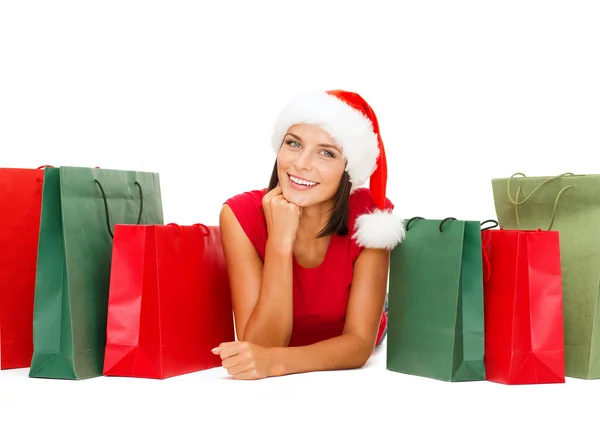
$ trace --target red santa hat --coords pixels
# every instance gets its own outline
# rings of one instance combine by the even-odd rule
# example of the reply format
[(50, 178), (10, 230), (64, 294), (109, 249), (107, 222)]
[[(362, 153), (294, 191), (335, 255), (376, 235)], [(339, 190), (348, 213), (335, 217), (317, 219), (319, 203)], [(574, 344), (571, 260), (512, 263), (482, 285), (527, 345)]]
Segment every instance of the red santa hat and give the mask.
[(387, 165), (385, 152), (379, 131), (378, 121), (372, 108), (359, 94), (342, 90), (330, 90), (332, 91), (305, 93), (297, 96), (282, 109), (274, 125), (272, 136), (272, 148), (277, 153), (290, 126), (297, 124), (306, 124), (318, 126), (328, 132), (342, 150), (347, 162), (346, 169), (349, 175), (353, 190), (369, 181), (369, 189), (376, 208), (372, 211), (358, 217), (353, 235), (359, 245), (372, 248), (392, 249), (403, 240), (405, 233), (403, 220), (394, 215), (391, 211), (385, 210), (387, 175)]

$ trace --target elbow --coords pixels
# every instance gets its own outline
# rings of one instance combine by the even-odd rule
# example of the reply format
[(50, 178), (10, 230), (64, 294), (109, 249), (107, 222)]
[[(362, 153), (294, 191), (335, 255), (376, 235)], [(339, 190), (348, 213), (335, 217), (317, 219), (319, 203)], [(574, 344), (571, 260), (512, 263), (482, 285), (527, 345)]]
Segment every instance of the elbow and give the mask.
[(351, 364), (351, 368), (359, 369), (364, 367), (367, 363), (371, 357), (372, 353), (374, 349), (374, 343), (361, 337), (356, 335), (351, 335), (354, 339), (355, 345), (355, 353)]
[(353, 368), (358, 369), (363, 368), (367, 363), (370, 358), (370, 354), (367, 355), (363, 353), (362, 353), (358, 355), (357, 355), (354, 366)]
[(240, 338), (243, 341), (256, 345), (268, 348), (286, 347), (288, 346), (291, 333), (287, 333), (286, 331), (271, 331), (268, 333), (258, 332), (251, 329), (246, 329)]

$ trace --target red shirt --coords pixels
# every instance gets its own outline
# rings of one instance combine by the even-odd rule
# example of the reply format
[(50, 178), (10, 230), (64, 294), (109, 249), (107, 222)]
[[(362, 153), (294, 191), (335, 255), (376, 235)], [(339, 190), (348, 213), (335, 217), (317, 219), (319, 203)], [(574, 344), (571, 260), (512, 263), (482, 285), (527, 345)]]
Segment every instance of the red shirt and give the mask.
[[(349, 203), (349, 227), (350, 233), (346, 236), (332, 235), (323, 263), (315, 268), (304, 268), (293, 257), (293, 327), (289, 346), (297, 346), (308, 345), (337, 336), (342, 335), (353, 275), (353, 266), (362, 249), (351, 236), (357, 216), (375, 208), (373, 201), (367, 188), (359, 188), (351, 193)], [(267, 227), (262, 208), (262, 199), (268, 189), (263, 189), (242, 193), (231, 198), (225, 202), (231, 209), (260, 257), (264, 262), (267, 239)], [(383, 312), (377, 337), (378, 344), (387, 326), (387, 317)], [(386, 199), (386, 208), (393, 208), (393, 204)]]

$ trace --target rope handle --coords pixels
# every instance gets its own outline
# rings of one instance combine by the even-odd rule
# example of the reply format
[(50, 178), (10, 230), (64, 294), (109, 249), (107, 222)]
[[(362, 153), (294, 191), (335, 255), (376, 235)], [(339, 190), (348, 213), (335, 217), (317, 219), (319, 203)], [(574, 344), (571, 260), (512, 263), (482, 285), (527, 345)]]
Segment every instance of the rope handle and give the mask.
[(480, 224), (482, 227), (487, 224), (491, 224), (491, 225), (481, 229), (482, 241), (482, 258), (485, 263), (485, 267), (488, 268), (483, 270), (486, 272), (486, 277), (484, 281), (485, 282), (489, 281), (491, 274), (491, 265), (488, 254), (486, 250), (487, 245), (491, 242), (491, 237), (488, 237), (484, 242), (483, 237), (486, 236), (491, 236), (490, 233), (483, 233), (486, 231), (490, 230), (499, 226), (499, 222), (493, 219), (489, 219), (484, 221)]
[[(104, 190), (100, 182), (96, 178), (94, 181), (100, 189), (103, 198), (105, 210), (107, 228), (110, 235), (113, 239), (115, 238), (111, 229), (109, 213), (106, 195)], [(137, 185), (139, 191), (140, 199), (140, 208), (136, 225), (140, 224), (143, 212), (143, 193), (141, 185), (135, 180), (135, 185)]]
[[(410, 226), (413, 221), (423, 220), (424, 218), (419, 216), (415, 216), (408, 220), (408, 221), (405, 227), (406, 231), (408, 231)], [(443, 225), (447, 222), (451, 220), (457, 220), (456, 218), (452, 217), (447, 217), (440, 222), (439, 227), (439, 231), (442, 232), (443, 230)]]
[(443, 226), (447, 221), (456, 220), (457, 220), (456, 218), (452, 217), (448, 217), (444, 219), (440, 222), (439, 229), (439, 231), (442, 232), (443, 230)]
[[(574, 187), (571, 183), (570, 185), (566, 186), (560, 190), (556, 197), (554, 202), (551, 216), (549, 225), (547, 229), (548, 231), (551, 230), (555, 220), (559, 202), (562, 195), (566, 191)], [(518, 230), (521, 228), (519, 212), (518, 207), (519, 203), (514, 204), (515, 214), (515, 218)], [(519, 187), (517, 191), (516, 196), (517, 202), (522, 191), (523, 190)]]
[[(54, 168), (54, 166), (48, 165), (44, 165), (37, 167), (36, 170), (40, 170), (46, 168), (46, 167), (50, 168)], [(36, 177), (38, 178), (36, 178), (38, 182), (43, 183), (43, 178), (39, 176)]]
[(571, 172), (566, 172), (556, 176), (551, 177), (545, 180), (532, 190), (530, 194), (524, 199), (520, 202), (512, 198), (510, 187), (511, 187), (511, 183), (515, 176), (519, 175), (526, 178), (526, 175), (519, 172), (512, 175), (507, 181), (507, 194), (509, 199), (513, 205), (521, 205), (528, 201), (531, 196), (544, 185), (550, 182), (561, 178), (567, 176), (574, 176), (575, 174)]
[(417, 216), (412, 218), (410, 218), (405, 227), (406, 231), (408, 231), (410, 224), (414, 221), (420, 220), (425, 218)]
[[(202, 236), (207, 236), (210, 234), (209, 229), (206, 225), (199, 223), (197, 223), (192, 225), (193, 228), (201, 231)], [(181, 234), (181, 226), (178, 224), (174, 223), (170, 223), (166, 225), (169, 226), (175, 227), (178, 231), (177, 235), (180, 236)]]
[(197, 224), (193, 224), (193, 227), (201, 231), (202, 235), (204, 236), (208, 236), (210, 233), (209, 229), (206, 225), (199, 223), (195, 223)]
[(175, 223), (168, 223), (167, 226), (172, 227), (176, 229), (177, 233), (176, 233), (178, 237), (181, 236), (181, 228), (179, 224)]
[(490, 223), (494, 225), (492, 225), (481, 229), (481, 231), (484, 231), (498, 227), (499, 223), (496, 220), (490, 219), (482, 222), (481, 221), (481, 226), (486, 225), (484, 224)]
[[(542, 182), (532, 190), (530, 194), (521, 201), (518, 200), (522, 192), (522, 187), (517, 188), (516, 199), (513, 199), (510, 193), (510, 185), (515, 176), (519, 175), (526, 177), (523, 173), (515, 173), (507, 180), (507, 194), (509, 199), (513, 205), (515, 210), (515, 218), (518, 230), (521, 228), (518, 206), (523, 204), (538, 190), (547, 183), (561, 178), (567, 176), (574, 176), (575, 174), (571, 172), (566, 172), (556, 176), (548, 178)], [(555, 199), (549, 225), (547, 231), (551, 230), (555, 220), (559, 201), (564, 192), (574, 187), (574, 184), (569, 184), (559, 191)]]

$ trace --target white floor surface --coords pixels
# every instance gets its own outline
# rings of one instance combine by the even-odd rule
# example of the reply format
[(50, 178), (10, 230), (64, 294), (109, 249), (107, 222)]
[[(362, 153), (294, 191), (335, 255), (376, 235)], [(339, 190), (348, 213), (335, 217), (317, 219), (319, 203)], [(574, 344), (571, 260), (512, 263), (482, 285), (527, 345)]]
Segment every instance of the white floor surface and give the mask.
[(600, 381), (569, 380), (564, 384), (517, 386), (506, 386), (488, 382), (449, 383), (391, 372), (385, 369), (385, 343), (373, 356), (365, 368), (359, 370), (302, 374), (255, 381), (233, 381), (221, 367), (160, 381), (145, 379), (102, 377), (80, 381), (66, 381), (28, 378), (26, 369), (0, 371), (0, 437), (21, 437), (26, 432), (47, 436), (74, 437), (85, 436), (136, 437), (155, 432), (159, 436), (243, 436), (256, 431), (261, 437), (316, 436), (398, 436), (523, 437), (572, 436), (576, 433), (595, 435)]

